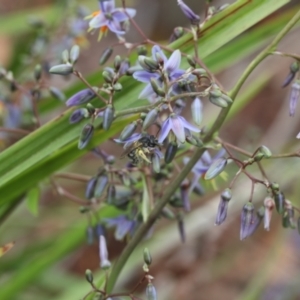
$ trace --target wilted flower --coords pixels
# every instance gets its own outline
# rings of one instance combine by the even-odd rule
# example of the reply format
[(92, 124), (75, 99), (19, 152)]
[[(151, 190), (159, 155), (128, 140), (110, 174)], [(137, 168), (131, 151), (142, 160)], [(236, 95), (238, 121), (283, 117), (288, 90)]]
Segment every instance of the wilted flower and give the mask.
[(100, 235), (99, 238), (99, 252), (100, 262), (100, 266), (102, 269), (106, 269), (110, 267), (111, 265), (110, 261), (108, 259), (108, 253), (106, 241), (105, 237), (102, 235)]
[(173, 114), (171, 114), (164, 122), (162, 126), (162, 127), (158, 140), (159, 143), (162, 143), (168, 135), (170, 131), (172, 131), (176, 137), (178, 142), (183, 143), (185, 142), (186, 136), (185, 132), (185, 128), (191, 131), (196, 132), (200, 132), (200, 129), (196, 127), (188, 122), (187, 122), (185, 118), (181, 116)]
[(121, 23), (128, 20), (129, 18), (133, 18), (136, 14), (136, 10), (131, 8), (125, 8), (127, 9), (119, 8), (115, 8), (115, 1), (111, 0), (105, 1), (99, 0), (99, 4), (100, 10), (94, 12), (90, 15), (85, 18), (87, 19), (91, 19), (89, 23), (89, 31), (92, 31), (93, 29), (100, 28), (100, 31), (98, 40), (100, 40), (104, 34), (106, 34), (108, 30), (117, 34), (117, 35), (121, 35), (126, 33)]
[(290, 116), (294, 116), (297, 104), (300, 97), (300, 83), (298, 80), (294, 82), (291, 89), (289, 101), (290, 101), (290, 111), (289, 109)]
[(179, 0), (177, 1), (180, 8), (186, 17), (190, 20), (193, 25), (199, 25), (200, 21), (200, 17), (193, 12), (182, 0)]
[[(159, 46), (155, 45), (152, 49), (152, 57), (155, 62), (159, 63), (162, 61), (164, 70), (167, 74), (169, 78), (169, 81), (173, 81), (177, 79), (186, 72), (183, 70), (179, 69), (181, 60), (181, 54), (179, 50), (175, 50), (172, 54), (168, 60), (165, 55)], [(157, 98), (157, 96), (151, 85), (151, 78), (154, 78), (157, 82), (158, 86), (163, 87), (163, 81), (159, 72), (151, 72), (148, 70), (142, 70), (134, 72), (133, 77), (140, 82), (147, 83), (146, 87), (142, 91), (139, 96), (139, 99), (148, 98), (146, 99), (152, 100)]]
[(264, 230), (265, 228), (268, 232), (270, 228), (270, 224), (272, 215), (273, 208), (274, 210), (275, 203), (273, 199), (269, 197), (267, 197), (266, 199), (265, 197), (264, 204), (265, 209), (264, 218)]
[(125, 216), (119, 216), (115, 218), (110, 218), (104, 219), (105, 224), (106, 222), (107, 227), (116, 227), (115, 236), (116, 240), (123, 240), (123, 239), (127, 234), (132, 235), (133, 235), (134, 232), (138, 223), (137, 221), (131, 220), (129, 219)]
[[(200, 159), (195, 165), (192, 170), (194, 174), (194, 176), (191, 182), (190, 192), (194, 190), (195, 189), (199, 191), (203, 192), (203, 187), (198, 183), (200, 178), (204, 177), (206, 173), (209, 169), (210, 167), (215, 161), (224, 156), (226, 150), (222, 149), (213, 157), (211, 157), (210, 153), (207, 151), (205, 151)], [(186, 156), (183, 160), (184, 163), (187, 164), (189, 160)]]
[(217, 214), (215, 224), (218, 225), (222, 224), (225, 220), (227, 216), (227, 212), (228, 204), (231, 199), (231, 191), (230, 189), (226, 189), (226, 190), (222, 192)]

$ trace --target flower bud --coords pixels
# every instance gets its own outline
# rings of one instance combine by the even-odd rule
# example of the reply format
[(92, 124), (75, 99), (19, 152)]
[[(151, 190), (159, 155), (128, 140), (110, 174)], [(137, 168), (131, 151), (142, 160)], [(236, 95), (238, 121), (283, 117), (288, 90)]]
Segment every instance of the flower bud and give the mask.
[(61, 92), (61, 90), (55, 87), (49, 87), (49, 91), (52, 96), (58, 100), (63, 101), (65, 101), (66, 97), (64, 94), (64, 93)]
[(203, 115), (203, 106), (201, 101), (198, 97), (196, 98), (195, 98), (191, 105), (191, 109), (193, 121), (196, 123), (194, 124), (200, 125), (202, 121)]
[(227, 159), (225, 158), (220, 158), (215, 160), (214, 160), (205, 174), (204, 179), (206, 180), (210, 180), (214, 178), (220, 174), (222, 172), (223, 172), (227, 164)]
[(154, 152), (151, 159), (153, 169), (156, 173), (160, 173), (161, 168), (160, 167), (160, 161), (162, 157), (162, 153), (161, 152), (157, 150), (158, 151), (154, 151)]
[(126, 72), (126, 75), (131, 76), (135, 73), (134, 72), (140, 71), (143, 70), (140, 66), (131, 66), (133, 67), (129, 67)]
[(108, 130), (110, 127), (113, 121), (114, 117), (114, 107), (111, 105), (107, 105), (106, 109), (104, 110), (103, 121), (102, 126), (104, 130)]
[(113, 85), (113, 90), (116, 92), (120, 92), (122, 89), (123, 88), (121, 83), (118, 82)]
[(98, 198), (101, 197), (108, 183), (108, 177), (107, 175), (103, 175), (99, 177), (98, 178), (97, 183), (96, 183), (94, 191), (94, 197)]
[(69, 54), (68, 50), (65, 49), (62, 53), (62, 62), (66, 63), (66, 65), (69, 61)]
[(77, 61), (79, 57), (80, 53), (80, 47), (78, 45), (74, 45), (71, 49), (70, 54), (70, 61), (73, 66)]
[(151, 125), (155, 123), (159, 113), (159, 109), (157, 108), (155, 108), (151, 110), (146, 116), (143, 122), (143, 124), (142, 129), (144, 130), (148, 129)]
[(175, 194), (170, 198), (169, 203), (172, 207), (178, 208), (182, 208), (183, 207), (183, 203), (182, 199), (179, 194), (175, 193), (177, 194)]
[(94, 131), (94, 126), (90, 124), (86, 124), (83, 128), (81, 132), (81, 134), (78, 143), (78, 148), (81, 149), (85, 148), (91, 139), (93, 135)]
[(291, 202), (288, 200), (286, 200), (285, 203), (285, 207), (287, 214), (289, 223), (289, 227), (293, 229), (297, 228), (296, 227), (296, 225), (294, 219), (294, 209)]
[(176, 219), (175, 218), (175, 216), (173, 212), (168, 207), (164, 207), (164, 208), (161, 213), (161, 215), (167, 219), (172, 220)]
[(41, 79), (42, 71), (42, 66), (39, 64), (38, 63), (35, 67), (34, 72), (34, 77), (36, 81), (39, 81)]
[(146, 290), (146, 296), (147, 300), (157, 300), (157, 295), (156, 290), (153, 284), (152, 283), (148, 283)]
[(102, 74), (102, 75), (104, 79), (107, 83), (112, 83), (114, 79), (114, 73), (109, 71), (109, 69), (108, 71), (107, 69), (103, 71)]
[(248, 202), (249, 203), (245, 204), (242, 210), (241, 219), (240, 235), (240, 239), (243, 240), (253, 234), (258, 227), (261, 221), (255, 213), (254, 215), (254, 207), (252, 203)]
[(116, 189), (114, 185), (112, 184), (110, 184), (107, 189), (107, 201), (106, 199), (107, 204), (113, 204), (116, 194)]
[(85, 197), (88, 199), (92, 199), (94, 196), (95, 187), (97, 182), (97, 177), (92, 177), (87, 183), (87, 185), (85, 193)]
[(121, 76), (126, 75), (128, 70), (130, 67), (130, 63), (128, 59), (127, 58), (123, 60), (119, 69), (119, 76)]
[(95, 92), (90, 89), (85, 89), (75, 94), (65, 102), (68, 107), (73, 106), (77, 106), (88, 102), (95, 98), (96, 96)]
[(147, 55), (147, 48), (143, 45), (139, 45), (136, 49), (136, 50), (138, 54), (139, 55), (143, 56)]
[(228, 104), (226, 100), (225, 100), (221, 97), (215, 97), (211, 95), (209, 95), (209, 101), (213, 104), (219, 107), (224, 108), (228, 107)]
[(165, 95), (165, 91), (159, 86), (158, 82), (155, 78), (151, 78), (150, 81), (151, 86), (154, 92), (159, 96), (164, 97)]
[(170, 42), (172, 42), (178, 39), (184, 35), (184, 29), (181, 27), (178, 27), (174, 28), (173, 32), (170, 38)]
[(89, 212), (90, 210), (90, 208), (85, 206), (80, 206), (79, 208), (79, 212), (83, 214)]
[(227, 216), (227, 213), (228, 203), (231, 199), (232, 193), (231, 195), (231, 190), (228, 188), (222, 192), (220, 202), (218, 208), (215, 224), (216, 225), (221, 225), (225, 220)]
[(148, 248), (145, 248), (143, 254), (144, 262), (149, 266), (150, 266), (152, 262), (152, 258), (150, 252)]
[(263, 153), (260, 152), (258, 153), (253, 157), (253, 161), (258, 162), (262, 160), (265, 156)]
[(283, 214), (284, 210), (285, 198), (284, 194), (281, 192), (279, 192), (274, 195), (274, 197), (275, 205), (276, 209), (279, 214)]
[(138, 59), (138, 61), (142, 68), (150, 72), (156, 71), (159, 67), (159, 66), (158, 62), (152, 59), (145, 56), (139, 56)]
[(79, 122), (83, 119), (89, 116), (89, 114), (88, 110), (84, 108), (79, 108), (81, 109), (75, 109), (77, 110), (73, 111), (69, 118), (69, 120), (70, 124), (74, 124)]
[(295, 77), (296, 73), (290, 72), (285, 79), (281, 87), (283, 88), (287, 86), (292, 82)]
[(117, 55), (114, 60), (114, 68), (116, 72), (119, 70), (121, 65), (122, 61), (121, 57), (118, 55)]
[(206, 70), (202, 68), (199, 68), (194, 70), (193, 69), (192, 74), (198, 77), (207, 76), (207, 72)]
[(178, 4), (180, 8), (184, 14), (190, 21), (192, 25), (194, 25), (198, 26), (200, 23), (200, 17), (193, 12), (182, 0), (177, 0)]
[(177, 152), (178, 148), (178, 147), (177, 143), (171, 142), (170, 142), (167, 147), (164, 158), (166, 164), (167, 164), (171, 163), (175, 156)]
[(124, 128), (120, 135), (119, 139), (122, 141), (126, 140), (128, 138), (133, 134), (137, 127), (137, 122), (133, 122), (131, 123)]
[(222, 94), (221, 96), (222, 98), (223, 99), (229, 104), (232, 104), (233, 102), (233, 100), (227, 95), (223, 93)]
[(299, 70), (299, 63), (300, 62), (297, 61), (293, 62), (290, 66), (290, 71), (293, 73), (297, 73)]
[(265, 158), (270, 158), (272, 155), (272, 153), (269, 148), (263, 145), (259, 147), (259, 152), (263, 154)]
[(93, 274), (91, 270), (87, 269), (85, 273), (86, 280), (90, 283), (93, 283)]
[(50, 68), (49, 73), (53, 74), (62, 75), (68, 75), (73, 73), (73, 66), (69, 64), (59, 64), (61, 65), (57, 65)]
[(113, 52), (113, 48), (109, 48), (105, 49), (100, 57), (99, 61), (99, 65), (104, 65), (108, 60), (112, 54)]
[(269, 231), (270, 227), (271, 218), (272, 216), (272, 212), (274, 208), (275, 204), (273, 199), (268, 197), (266, 199), (265, 197), (264, 204), (265, 209), (264, 216), (264, 229), (268, 231)]

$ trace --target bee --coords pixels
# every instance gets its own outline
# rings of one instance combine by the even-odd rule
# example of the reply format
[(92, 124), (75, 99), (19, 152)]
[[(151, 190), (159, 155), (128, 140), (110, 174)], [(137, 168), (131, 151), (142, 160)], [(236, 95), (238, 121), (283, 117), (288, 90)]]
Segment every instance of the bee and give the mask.
[(148, 157), (148, 156), (155, 148), (159, 146), (159, 145), (158, 141), (156, 137), (152, 135), (146, 134), (136, 141), (131, 144), (128, 149), (125, 150), (121, 157), (124, 157), (126, 154), (129, 159), (130, 159), (132, 164), (136, 166), (137, 165), (144, 161), (145, 162), (151, 163), (151, 162)]

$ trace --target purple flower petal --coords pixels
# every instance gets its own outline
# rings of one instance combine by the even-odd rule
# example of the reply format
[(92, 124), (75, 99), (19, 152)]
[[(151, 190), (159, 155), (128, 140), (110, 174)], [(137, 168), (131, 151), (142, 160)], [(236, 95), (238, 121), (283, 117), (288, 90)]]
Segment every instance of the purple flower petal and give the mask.
[(211, 156), (208, 151), (205, 151), (202, 156), (200, 161), (203, 161), (204, 164), (209, 165), (212, 163), (212, 159)]
[(175, 71), (174, 69), (170, 75), (170, 77), (172, 81), (182, 76), (185, 72), (184, 70), (179, 69), (175, 69)]
[(107, 26), (108, 22), (108, 20), (106, 19), (104, 14), (102, 13), (99, 14), (92, 19), (91, 20), (89, 23), (89, 27), (92, 28), (99, 28), (105, 26)]
[(136, 15), (136, 10), (131, 8), (126, 8), (126, 11), (128, 15), (132, 18)]
[(119, 22), (123, 22), (129, 19), (128, 16), (128, 14), (130, 18), (133, 18), (136, 14), (136, 10), (134, 9), (129, 8), (127, 9), (126, 10), (127, 14), (123, 11), (125, 10), (115, 10), (112, 14), (114, 19), (118, 21)]
[(113, 12), (113, 11), (115, 8), (115, 1), (113, 0), (106, 1), (102, 1), (100, 0), (100, 3), (102, 10), (103, 13), (109, 13)]
[(130, 221), (124, 218), (123, 221), (118, 224), (115, 234), (115, 238), (118, 240), (122, 240), (126, 235), (126, 234), (130, 232), (132, 228), (132, 221)]
[(133, 73), (133, 78), (141, 82), (145, 83), (149, 83), (151, 78), (158, 78), (159, 76), (159, 74), (155, 73), (151, 73), (143, 70), (141, 71), (137, 71)]
[(178, 4), (184, 14), (192, 23), (193, 24), (197, 25), (200, 21), (200, 17), (193, 12), (182, 0), (178, 0)]
[(182, 120), (182, 119), (184, 120), (185, 119), (181, 117), (176, 115), (177, 116), (172, 116), (170, 117), (170, 121), (172, 124), (172, 128), (171, 128), (176, 137), (179, 142), (184, 143), (185, 141), (185, 135), (184, 126)]
[(162, 126), (158, 140), (158, 143), (162, 143), (164, 141), (171, 129), (172, 123), (171, 125), (170, 118), (169, 118), (166, 120), (165, 121)]
[(113, 19), (114, 20), (110, 20), (107, 24), (107, 25), (110, 30), (111, 31), (115, 33), (120, 35), (125, 34), (125, 31), (123, 30), (122, 29), (119, 22), (118, 21)]
[(165, 64), (167, 62), (167, 58), (161, 49), (158, 45), (154, 45), (156, 46), (153, 46), (152, 51), (152, 56), (155, 61), (157, 61), (156, 53), (160, 53), (159, 54), (162, 58)]
[(165, 64), (164, 68), (170, 73), (174, 72), (175, 71), (179, 68), (181, 60), (181, 52), (179, 50), (175, 50), (177, 51), (174, 51), (168, 60)]
[(180, 119), (181, 124), (182, 122), (182, 127), (185, 128), (189, 129), (191, 131), (196, 132), (200, 132), (201, 130), (197, 127), (193, 125), (186, 121), (186, 119), (180, 116), (176, 116)]
[(147, 84), (145, 88), (143, 89), (138, 98), (141, 99), (146, 99), (152, 96), (154, 95), (152, 94), (155, 94), (152, 88), (151, 84)]

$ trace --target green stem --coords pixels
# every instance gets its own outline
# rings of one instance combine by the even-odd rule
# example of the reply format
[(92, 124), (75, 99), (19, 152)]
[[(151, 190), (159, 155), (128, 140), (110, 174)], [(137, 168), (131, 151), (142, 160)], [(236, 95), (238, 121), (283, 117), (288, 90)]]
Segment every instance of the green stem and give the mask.
[[(186, 177), (200, 158), (204, 152), (206, 148), (196, 149), (194, 154), (186, 166), (182, 170), (182, 171), (167, 188), (163, 196), (151, 212), (146, 223), (141, 226), (127, 245), (119, 258), (113, 267), (110, 276), (107, 286), (108, 293), (111, 292), (122, 269), (127, 260), (135, 248), (144, 237), (157, 219), (165, 205), (166, 205), (177, 188)], [(284, 36), (295, 24), (300, 18), (300, 10), (296, 14), (275, 38), (270, 45), (257, 55), (257, 56), (246, 69), (229, 95), (234, 101), (240, 89), (248, 77), (258, 64), (272, 52), (279, 42)], [(213, 125), (203, 139), (204, 144), (210, 142), (213, 138), (215, 134), (220, 128), (224, 122), (231, 106), (229, 106), (221, 111)]]

